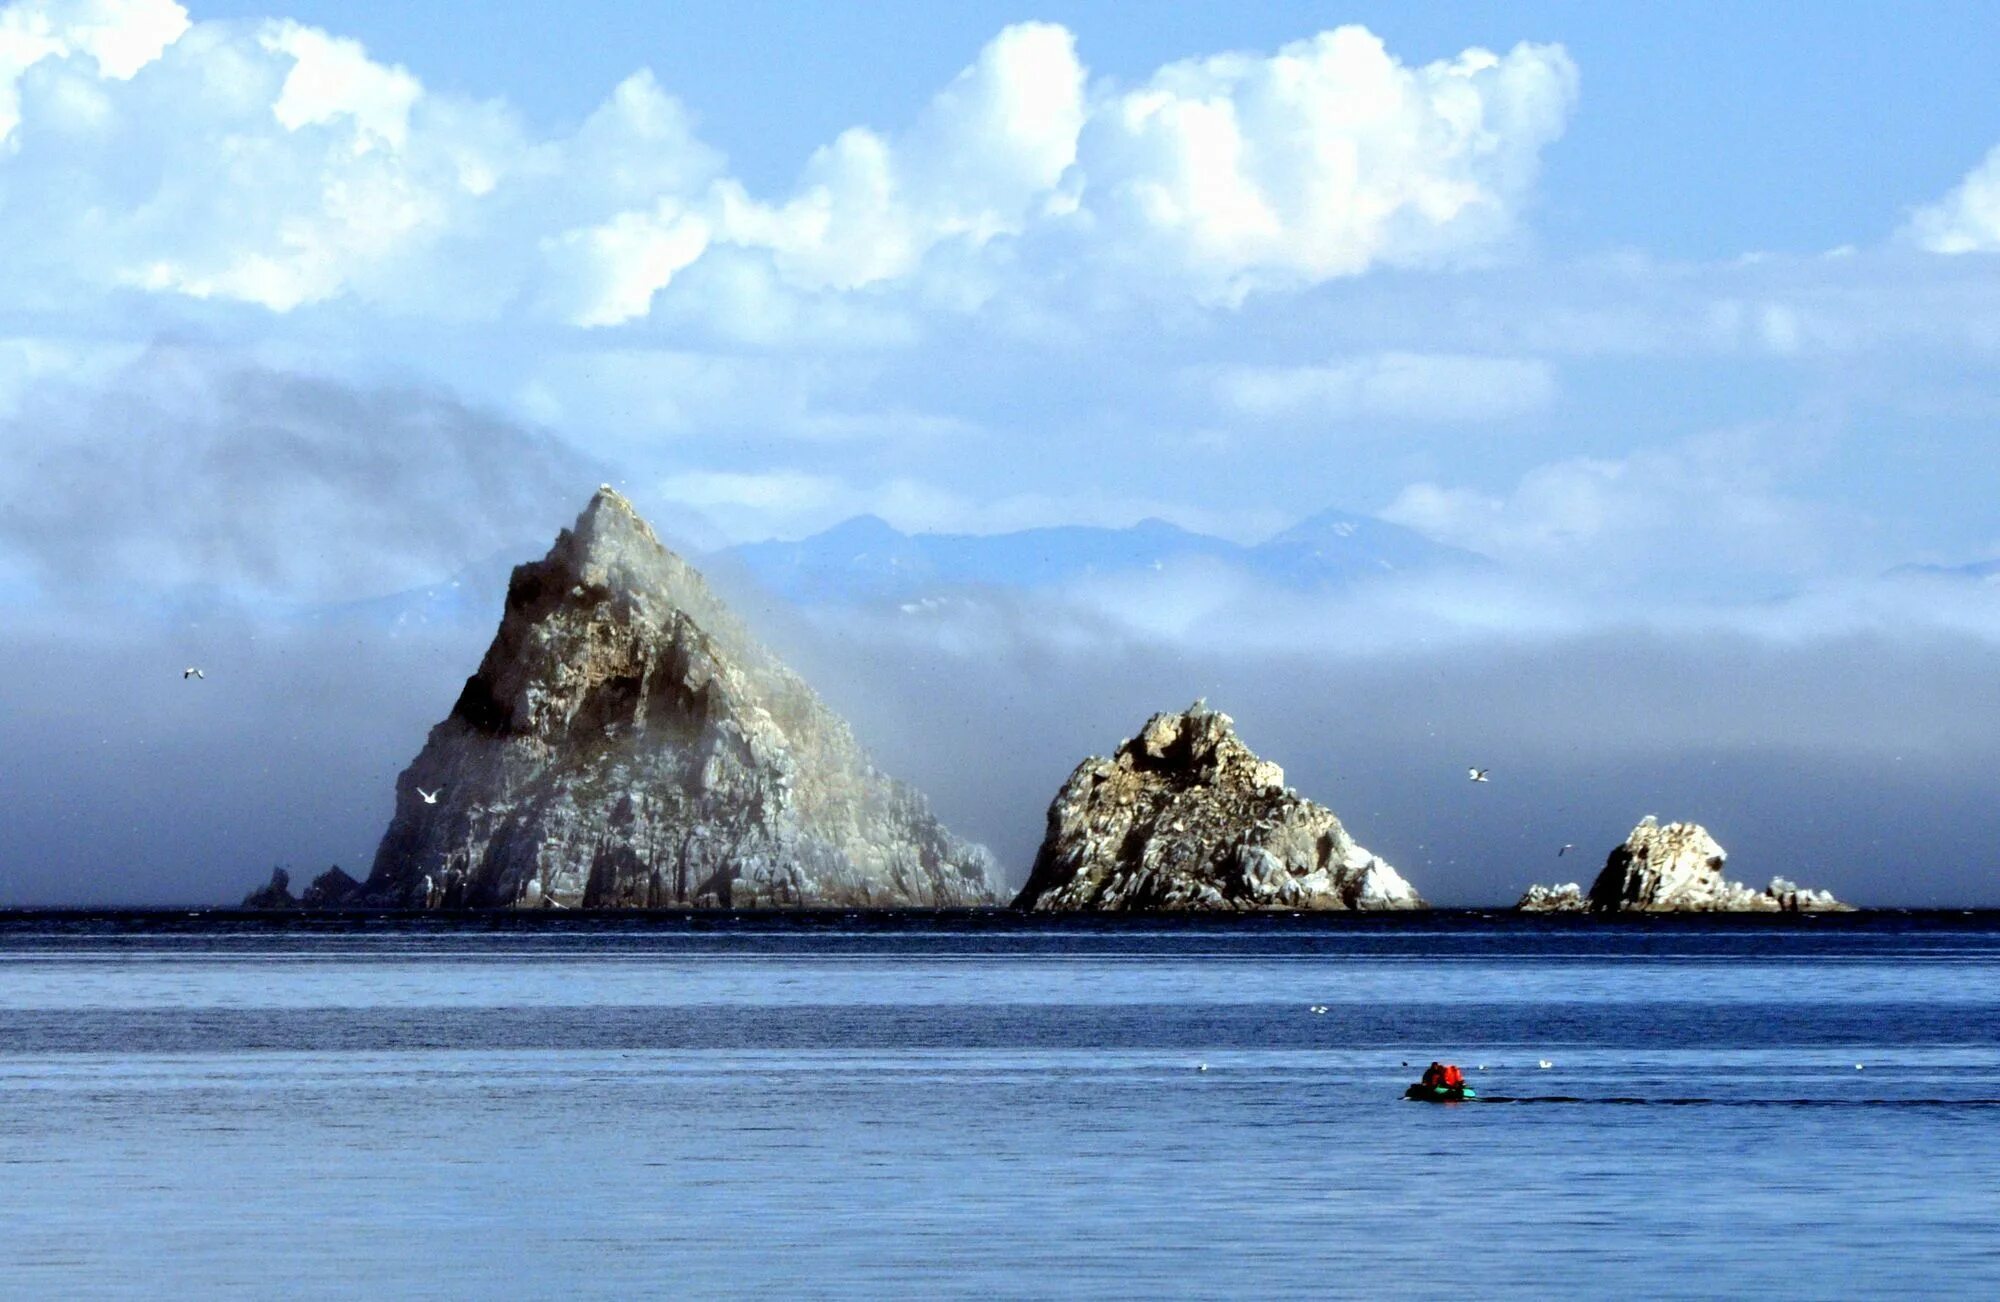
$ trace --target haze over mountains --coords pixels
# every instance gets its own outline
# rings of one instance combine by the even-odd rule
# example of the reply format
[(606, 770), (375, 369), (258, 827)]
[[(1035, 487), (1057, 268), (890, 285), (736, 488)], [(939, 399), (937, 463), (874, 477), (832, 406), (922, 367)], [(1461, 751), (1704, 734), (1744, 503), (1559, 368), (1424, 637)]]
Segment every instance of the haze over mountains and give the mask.
[[(753, 542), (709, 549), (674, 543), (740, 599), (761, 594), (801, 608), (874, 605), (913, 606), (944, 596), (969, 598), (1051, 593), (1090, 580), (1145, 580), (1191, 567), (1252, 580), (1292, 593), (1327, 595), (1370, 580), (1443, 574), (1480, 574), (1494, 569), (1486, 558), (1379, 519), (1328, 509), (1256, 543), (1243, 544), (1151, 518), (1123, 528), (1070, 526), (986, 534), (906, 533), (873, 516), (858, 516), (803, 539)], [(534, 545), (501, 551), (433, 584), (370, 598), (301, 608), (297, 616), (313, 622), (407, 625), (486, 623), (506, 590), (508, 575)]]
[(773, 541), (737, 545), (721, 552), (776, 594), (804, 604), (910, 599), (934, 590), (964, 587), (1046, 589), (1085, 579), (1158, 572), (1187, 563), (1213, 563), (1299, 591), (1323, 590), (1363, 579), (1446, 568), (1472, 568), (1486, 563), (1476, 554), (1432, 541), (1415, 531), (1374, 518), (1328, 509), (1253, 545), (1197, 533), (1160, 519), (1146, 519), (1124, 528), (1066, 526), (990, 534), (901, 532), (875, 516), (860, 516), (797, 542)]

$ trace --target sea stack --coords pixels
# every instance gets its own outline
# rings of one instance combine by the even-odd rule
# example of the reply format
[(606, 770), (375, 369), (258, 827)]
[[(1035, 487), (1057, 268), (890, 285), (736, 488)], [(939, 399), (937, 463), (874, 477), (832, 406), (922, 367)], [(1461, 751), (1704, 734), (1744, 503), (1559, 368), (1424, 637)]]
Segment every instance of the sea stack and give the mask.
[(955, 838), (932, 816), (921, 794), (875, 770), (848, 728), (798, 676), (757, 643), (689, 565), (665, 547), (624, 498), (606, 485), (542, 560), (515, 569), (499, 629), (477, 672), (396, 785), (396, 808), (367, 880), (347, 903), (406, 908), (947, 907), (993, 903), (992, 860), (984, 849)]
[(1727, 854), (1702, 825), (1680, 822), (1662, 825), (1650, 815), (1638, 824), (1624, 843), (1613, 850), (1586, 897), (1575, 884), (1531, 887), (1517, 907), (1524, 911), (1561, 912), (1585, 909), (1600, 913), (1647, 912), (1768, 912), (1849, 911), (1828, 892), (1803, 889), (1780, 877), (1760, 891), (1724, 878)]
[(1184, 712), (1156, 714), (1110, 758), (1089, 757), (1075, 769), (1051, 805), (1045, 839), (1016, 907), (1035, 910), (1385, 910), (1425, 908), (1424, 901), (1392, 867), (1357, 844), (1331, 811), (1286, 789), (1282, 768), (1255, 755), (1237, 738), (1231, 718), (1198, 702)]

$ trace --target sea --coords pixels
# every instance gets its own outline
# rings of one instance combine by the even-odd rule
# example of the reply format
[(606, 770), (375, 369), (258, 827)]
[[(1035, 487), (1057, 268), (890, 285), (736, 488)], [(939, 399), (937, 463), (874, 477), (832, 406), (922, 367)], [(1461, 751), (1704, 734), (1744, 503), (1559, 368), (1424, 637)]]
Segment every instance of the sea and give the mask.
[[(678, 1297), (944, 1298), (1369, 1297), (1992, 1297), (2000, 1294), (2000, 913), (1616, 920), (1440, 914), (1199, 920), (835, 914), (423, 919), (136, 915), (0, 915), (0, 1297)], [(1432, 1059), (1462, 1065), (1480, 1098), (1446, 1105), (1401, 1097)]]

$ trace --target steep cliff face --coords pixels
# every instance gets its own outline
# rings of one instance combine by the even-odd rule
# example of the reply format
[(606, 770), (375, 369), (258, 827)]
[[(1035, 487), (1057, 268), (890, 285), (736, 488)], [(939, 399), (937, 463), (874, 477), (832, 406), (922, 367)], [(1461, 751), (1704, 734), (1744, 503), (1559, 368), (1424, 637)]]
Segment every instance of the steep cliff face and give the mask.
[(942, 828), (920, 795), (874, 769), (845, 725), (801, 680), (754, 640), (690, 566), (665, 548), (622, 496), (605, 487), (542, 561), (515, 570), (498, 634), (452, 710), (397, 782), (397, 808), (359, 897), (366, 903), (407, 907), (952, 906), (993, 902), (990, 856)]
[(1849, 908), (1824, 891), (1805, 890), (1779, 877), (1761, 891), (1724, 878), (1727, 854), (1704, 827), (1691, 823), (1660, 824), (1649, 815), (1633, 830), (1626, 842), (1615, 848), (1585, 898), (1574, 885), (1531, 888), (1517, 907), (1529, 911), (1567, 911), (1586, 907), (1595, 912), (1760, 912), (1843, 911)]
[(1037, 910), (1420, 909), (1426, 905), (1393, 868), (1355, 843), (1331, 811), (1286, 789), (1282, 768), (1258, 758), (1235, 736), (1232, 719), (1199, 703), (1185, 712), (1157, 714), (1111, 758), (1091, 757), (1077, 767), (1051, 805), (1045, 842), (1016, 906)]

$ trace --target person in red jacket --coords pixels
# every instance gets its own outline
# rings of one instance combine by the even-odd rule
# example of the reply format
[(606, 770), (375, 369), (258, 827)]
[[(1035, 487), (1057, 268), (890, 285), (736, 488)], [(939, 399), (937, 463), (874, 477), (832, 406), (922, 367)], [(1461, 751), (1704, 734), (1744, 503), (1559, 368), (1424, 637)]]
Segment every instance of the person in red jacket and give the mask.
[(1464, 1078), (1461, 1069), (1456, 1066), (1433, 1061), (1423, 1074), (1422, 1083), (1426, 1088), (1441, 1089), (1463, 1088)]

